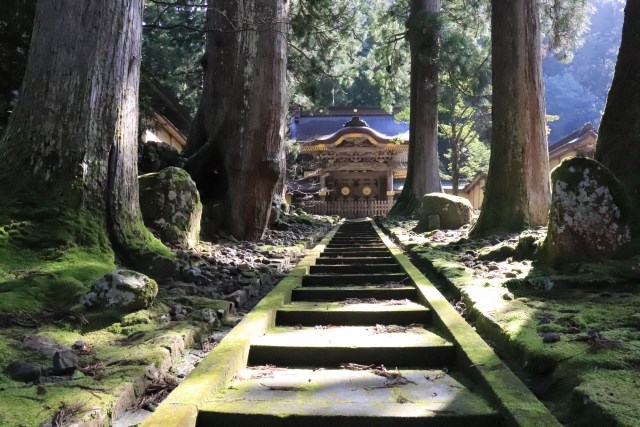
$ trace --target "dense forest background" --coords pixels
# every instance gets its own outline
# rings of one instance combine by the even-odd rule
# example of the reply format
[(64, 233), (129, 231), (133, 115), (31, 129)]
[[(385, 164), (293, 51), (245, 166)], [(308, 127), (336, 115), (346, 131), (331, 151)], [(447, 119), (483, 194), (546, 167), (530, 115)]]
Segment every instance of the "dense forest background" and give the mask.
[[(316, 110), (333, 106), (348, 107), (405, 107), (408, 102), (408, 52), (403, 40), (396, 36), (404, 31), (403, 16), (396, 10), (388, 14), (388, 1), (376, 0), (359, 5), (343, 0), (331, 1), (294, 4), (291, 16), (288, 76), (291, 107)], [(550, 143), (590, 121), (598, 126), (611, 81), (620, 40), (624, 0), (593, 0), (589, 27), (579, 48), (562, 61), (550, 51), (546, 52), (543, 65)], [(163, 2), (148, 1), (145, 8), (143, 48), (143, 72), (171, 89), (190, 112), (195, 113), (202, 85), (202, 73), (200, 61), (204, 51), (204, 17), (206, 0), (197, 0), (184, 7), (169, 6)], [(0, 4), (0, 133), (4, 128), (18, 94), (27, 58), (35, 0), (7, 0)], [(480, 41), (487, 35), (476, 29), (475, 37)]]
[(547, 55), (543, 62), (547, 114), (559, 117), (554, 121), (549, 121), (548, 125), (550, 129), (549, 142), (553, 142), (589, 121), (597, 128), (603, 111), (614, 70), (620, 41), (623, 18), (624, 0), (595, 0), (593, 3), (594, 9), (589, 30), (586, 34), (582, 46), (576, 50), (570, 62), (561, 62), (553, 55)]

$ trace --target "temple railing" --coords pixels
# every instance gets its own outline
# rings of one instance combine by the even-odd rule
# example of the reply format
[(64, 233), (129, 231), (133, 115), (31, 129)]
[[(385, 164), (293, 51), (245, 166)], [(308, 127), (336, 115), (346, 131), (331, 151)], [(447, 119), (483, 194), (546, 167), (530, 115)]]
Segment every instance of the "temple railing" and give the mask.
[(304, 211), (311, 214), (322, 215), (336, 215), (347, 218), (354, 218), (371, 217), (381, 215), (387, 215), (394, 203), (390, 201), (368, 200), (339, 200), (337, 201), (316, 201), (304, 202), (301, 206)]

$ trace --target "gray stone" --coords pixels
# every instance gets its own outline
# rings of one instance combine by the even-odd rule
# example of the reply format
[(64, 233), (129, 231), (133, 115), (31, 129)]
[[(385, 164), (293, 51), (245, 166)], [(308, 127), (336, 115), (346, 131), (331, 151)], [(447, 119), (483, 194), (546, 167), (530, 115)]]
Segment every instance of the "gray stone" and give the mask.
[(6, 374), (11, 378), (17, 381), (39, 383), (42, 371), (41, 372), (41, 367), (36, 364), (22, 361), (16, 361), (7, 366), (5, 370)]
[(546, 343), (552, 343), (559, 342), (561, 338), (560, 334), (555, 332), (548, 332), (543, 335), (543, 342)]
[[(469, 201), (465, 198), (441, 193), (431, 193), (423, 196), (419, 213), (419, 220), (417, 225), (415, 231), (419, 233), (436, 229), (457, 229), (467, 224), (472, 220), (473, 208)], [(434, 220), (437, 214), (439, 221)]]
[(171, 166), (157, 173), (146, 174), (139, 177), (140, 191), (140, 204), (145, 224), (159, 234), (161, 240), (166, 243), (177, 243), (192, 247), (199, 242), (200, 225), (202, 214), (202, 205), (200, 201), (200, 197), (195, 184), (186, 171)]
[(87, 307), (118, 307), (133, 311), (148, 308), (153, 302), (158, 292), (158, 288), (156, 282), (152, 279), (140, 273), (134, 271), (121, 269), (108, 274), (94, 283), (88, 293), (83, 296), (81, 303)]
[(62, 375), (70, 374), (78, 368), (78, 359), (77, 355), (74, 351), (70, 350), (63, 350), (55, 353), (53, 357), (53, 371), (55, 374)]
[(552, 173), (552, 186), (553, 190), (547, 238), (544, 243), (543, 256), (547, 263), (553, 266), (586, 260), (598, 260), (623, 257), (630, 253), (631, 246), (630, 211), (625, 193), (621, 184), (610, 171), (594, 159), (584, 158), (572, 158), (562, 162)]
[(25, 336), (22, 340), (21, 344), (23, 348), (35, 351), (40, 353), (49, 357), (53, 357), (56, 352), (63, 350), (69, 350), (70, 348), (59, 344), (47, 337), (37, 336)]
[(242, 289), (239, 289), (232, 293), (223, 297), (223, 299), (234, 303), (236, 310), (240, 308), (246, 303), (248, 299), (246, 291)]
[(514, 294), (510, 292), (506, 292), (502, 297), (504, 300), (509, 301), (514, 300), (515, 298)]

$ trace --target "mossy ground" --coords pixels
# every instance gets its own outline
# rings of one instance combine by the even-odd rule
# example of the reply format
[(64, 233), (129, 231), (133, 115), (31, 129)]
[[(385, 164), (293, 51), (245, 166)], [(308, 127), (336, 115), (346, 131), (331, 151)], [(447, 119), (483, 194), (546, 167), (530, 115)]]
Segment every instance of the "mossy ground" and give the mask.
[[(385, 226), (408, 247), (417, 263), (436, 272), (442, 281), (452, 286), (452, 294), (464, 302), (460, 308), (483, 336), (511, 363), (513, 369), (524, 376), (535, 393), (549, 405), (559, 419), (571, 425), (640, 425), (640, 402), (637, 391), (640, 384), (640, 291), (639, 258), (598, 263), (583, 263), (566, 266), (561, 270), (540, 267), (530, 259), (518, 261), (512, 259), (519, 236), (498, 236), (482, 241), (467, 240), (465, 233), (439, 233), (415, 234), (409, 231), (415, 222), (386, 221)], [(560, 342), (544, 343), (542, 337), (547, 331), (560, 333)], [(464, 254), (473, 254), (475, 265), (465, 263)], [(505, 299), (506, 293), (512, 293), (515, 299)], [(482, 257), (493, 261), (479, 262)]]
[[(76, 304), (95, 280), (116, 268), (117, 263), (103, 225), (95, 222), (91, 212), (69, 212), (62, 208), (9, 208), (0, 206), (0, 426), (37, 426), (53, 418), (63, 404), (82, 404), (86, 410), (97, 407), (109, 415), (120, 395), (143, 377), (150, 364), (166, 369), (174, 354), (168, 352), (181, 340), (207, 341), (211, 325), (200, 321), (170, 321), (170, 307), (178, 303), (195, 311), (202, 309), (229, 309), (229, 302), (194, 296), (172, 297), (161, 291), (151, 308), (131, 313), (110, 309), (91, 311), (77, 310)], [(17, 360), (36, 362), (46, 369), (52, 365), (50, 358), (21, 347), (19, 341), (25, 335), (47, 336), (60, 344), (70, 346), (79, 339), (91, 345), (91, 352), (80, 357), (80, 367), (96, 366), (95, 372), (70, 380), (43, 383), (42, 387), (14, 381), (6, 376), (3, 368)], [(275, 246), (268, 248), (276, 253), (301, 253), (305, 247), (304, 242), (294, 246)], [(164, 246), (151, 247), (152, 252), (174, 257)], [(149, 249), (148, 242), (140, 238), (139, 246)], [(315, 223), (316, 219), (309, 217), (308, 221)]]

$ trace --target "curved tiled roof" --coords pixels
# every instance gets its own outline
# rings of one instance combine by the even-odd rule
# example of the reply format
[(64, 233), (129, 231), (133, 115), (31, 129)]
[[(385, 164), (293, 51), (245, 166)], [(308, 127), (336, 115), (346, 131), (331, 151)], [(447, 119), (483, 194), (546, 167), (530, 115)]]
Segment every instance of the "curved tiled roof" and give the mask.
[[(302, 116), (291, 118), (290, 137), (299, 142), (307, 142), (331, 135), (342, 129), (344, 125), (352, 117), (346, 116)], [(361, 115), (360, 118), (365, 121), (370, 129), (383, 136), (387, 139), (397, 138), (403, 134), (407, 133), (409, 129), (409, 124), (405, 122), (396, 122), (394, 116), (390, 115)]]

